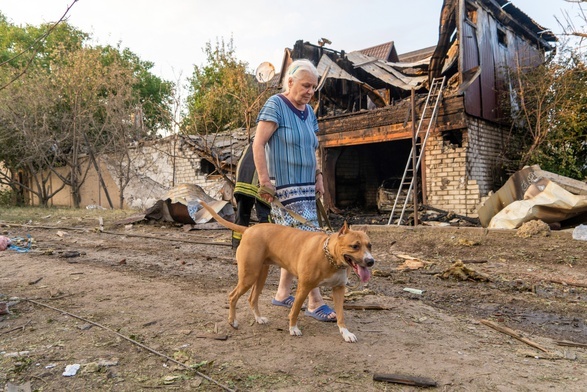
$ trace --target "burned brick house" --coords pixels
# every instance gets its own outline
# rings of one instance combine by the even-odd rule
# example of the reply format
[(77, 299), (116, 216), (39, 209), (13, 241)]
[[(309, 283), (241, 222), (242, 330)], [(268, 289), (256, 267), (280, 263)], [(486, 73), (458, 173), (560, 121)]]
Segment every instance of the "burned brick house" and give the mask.
[[(510, 124), (500, 108), (500, 95), (511, 90), (507, 72), (542, 63), (546, 52), (554, 50), (555, 36), (507, 0), (444, 0), (441, 7), (438, 42), (436, 46), (401, 55), (397, 54), (394, 42), (348, 53), (301, 41), (296, 42), (293, 49), (286, 49), (282, 69), (291, 61), (300, 58), (310, 59), (316, 64), (321, 77), (315, 110), (319, 119), (320, 154), (326, 181), (325, 205), (330, 209), (356, 207), (390, 212), (389, 204), (384, 199), (397, 191), (412, 148), (422, 158), (418, 178), (420, 203), (466, 216), (476, 217), (478, 208), (490, 191), (496, 191), (502, 184), (495, 177), (500, 168)], [(425, 111), (431, 83), (442, 78), (443, 88), (434, 114)], [(423, 134), (427, 129), (430, 136), (425, 141)], [(414, 148), (412, 134), (417, 134)]]

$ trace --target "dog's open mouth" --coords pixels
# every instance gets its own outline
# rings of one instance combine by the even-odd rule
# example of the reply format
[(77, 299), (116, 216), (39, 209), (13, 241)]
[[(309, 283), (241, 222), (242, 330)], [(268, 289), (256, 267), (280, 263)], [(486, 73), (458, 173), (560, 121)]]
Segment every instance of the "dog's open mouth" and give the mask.
[(362, 283), (365, 283), (369, 281), (371, 277), (371, 273), (369, 269), (367, 267), (361, 266), (356, 263), (354, 258), (352, 256), (345, 254), (344, 257), (345, 261), (352, 267), (354, 271), (357, 275)]

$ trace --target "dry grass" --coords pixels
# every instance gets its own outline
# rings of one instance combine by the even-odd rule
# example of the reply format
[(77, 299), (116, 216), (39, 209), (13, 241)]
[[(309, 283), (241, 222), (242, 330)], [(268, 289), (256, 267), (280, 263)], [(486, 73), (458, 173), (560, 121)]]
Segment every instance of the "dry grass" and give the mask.
[(65, 223), (74, 224), (87, 224), (97, 222), (101, 216), (105, 222), (113, 222), (127, 217), (139, 213), (139, 211), (133, 210), (107, 209), (87, 209), (83, 208), (77, 209), (72, 208), (54, 207), (45, 208), (39, 207), (0, 207), (0, 223), (9, 224), (30, 224), (41, 225), (50, 223), (54, 225), (58, 223), (65, 224)]

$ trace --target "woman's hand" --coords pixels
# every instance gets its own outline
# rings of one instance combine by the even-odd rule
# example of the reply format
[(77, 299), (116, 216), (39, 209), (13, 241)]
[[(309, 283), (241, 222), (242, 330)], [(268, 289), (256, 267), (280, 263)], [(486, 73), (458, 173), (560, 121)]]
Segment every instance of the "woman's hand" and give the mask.
[(270, 203), (273, 201), (276, 190), (274, 185), (269, 181), (265, 181), (265, 182), (260, 183), (259, 194), (260, 197), (266, 201)]
[(315, 186), (316, 188), (316, 192), (320, 198), (324, 193), (323, 174), (320, 172), (316, 174), (316, 182)]

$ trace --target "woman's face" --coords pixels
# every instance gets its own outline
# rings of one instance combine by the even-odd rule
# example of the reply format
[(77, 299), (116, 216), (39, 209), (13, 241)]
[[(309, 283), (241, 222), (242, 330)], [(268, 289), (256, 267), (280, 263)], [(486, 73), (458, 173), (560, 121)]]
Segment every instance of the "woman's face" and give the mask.
[(312, 74), (303, 70), (299, 71), (295, 78), (291, 78), (289, 81), (289, 92), (288, 97), (294, 104), (299, 105), (304, 105), (310, 102), (312, 98), (317, 87), (317, 78)]

